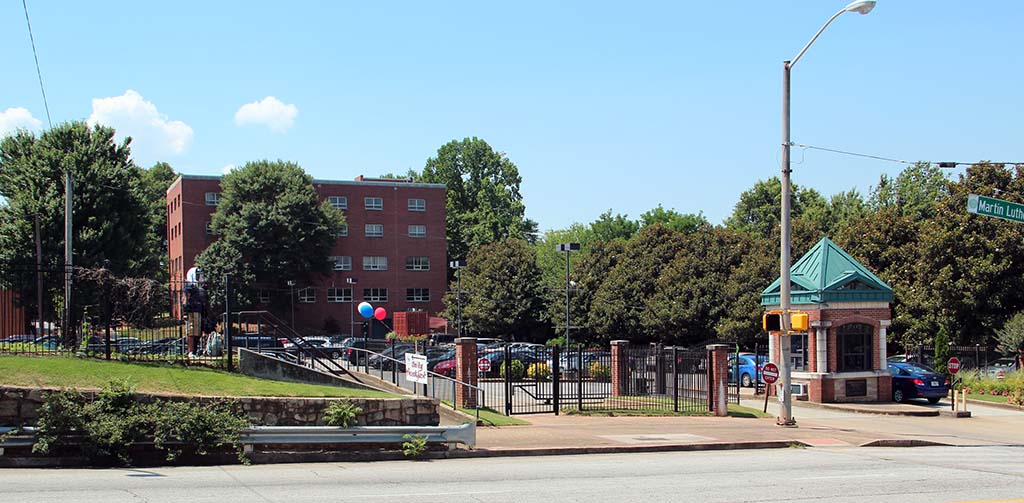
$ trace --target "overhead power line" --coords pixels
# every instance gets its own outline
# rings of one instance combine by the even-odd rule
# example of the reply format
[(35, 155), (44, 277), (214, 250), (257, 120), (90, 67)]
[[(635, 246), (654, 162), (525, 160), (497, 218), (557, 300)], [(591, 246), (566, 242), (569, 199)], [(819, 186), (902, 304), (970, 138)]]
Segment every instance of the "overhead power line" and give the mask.
[(23, 9), (24, 11), (33, 54), (40, 88), (44, 104), (44, 107), (49, 127), (52, 129), (52, 122), (44, 87), (43, 80), (41, 73), (40, 66), (35, 44), (31, 25), (27, 8), (27, 0), (23, 0)]
[[(804, 144), (790, 142), (790, 146), (805, 149), (822, 151), (844, 155), (852, 156), (902, 164), (909, 165), (913, 165), (922, 162), (936, 166), (940, 168), (955, 168), (959, 166), (971, 166), (980, 164), (976, 162), (942, 161), (911, 161), (886, 157), (878, 155), (868, 154)], [(1024, 164), (1024, 161), (1005, 162), (987, 161), (988, 164), (996, 164), (1015, 165)]]

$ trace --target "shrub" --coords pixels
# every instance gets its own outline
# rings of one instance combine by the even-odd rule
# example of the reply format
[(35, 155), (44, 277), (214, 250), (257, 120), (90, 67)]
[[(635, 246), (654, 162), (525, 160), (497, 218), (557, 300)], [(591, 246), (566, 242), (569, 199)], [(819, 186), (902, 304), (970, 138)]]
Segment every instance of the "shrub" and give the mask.
[(530, 365), (530, 366), (527, 370), (527, 377), (531, 379), (541, 381), (550, 379), (552, 373), (550, 368), (546, 363), (538, 362)]
[(511, 367), (511, 374), (511, 379), (516, 380), (521, 380), (525, 374), (526, 369), (523, 363), (519, 360), (512, 360), (510, 366), (508, 362), (504, 362), (501, 367), (500, 376), (505, 378), (506, 374), (507, 368)]
[(327, 425), (346, 428), (354, 426), (358, 423), (358, 414), (362, 413), (362, 409), (354, 404), (349, 400), (338, 400), (332, 402), (325, 410), (324, 415), (324, 419)]
[(402, 451), (404, 455), (411, 458), (415, 458), (421, 456), (426, 451), (427, 445), (427, 437), (420, 435), (415, 435), (407, 434), (402, 437), (407, 441), (402, 443)]
[(601, 381), (610, 380), (611, 376), (611, 370), (610, 366), (603, 365), (598, 361), (593, 361), (588, 368), (589, 375), (592, 379)]
[(37, 439), (32, 452), (49, 455), (56, 447), (78, 445), (83, 455), (92, 462), (116, 461), (125, 464), (131, 464), (130, 449), (134, 444), (152, 439), (156, 448), (167, 452), (166, 459), (171, 462), (184, 453), (206, 455), (210, 449), (232, 444), (242, 461), (246, 461), (242, 453), (239, 437), (242, 430), (250, 425), (247, 420), (230, 402), (205, 405), (190, 402), (176, 402), (155, 399), (152, 403), (137, 402), (133, 387), (126, 381), (112, 381), (91, 403), (77, 390), (66, 390), (49, 394), (40, 408), (37, 424)]

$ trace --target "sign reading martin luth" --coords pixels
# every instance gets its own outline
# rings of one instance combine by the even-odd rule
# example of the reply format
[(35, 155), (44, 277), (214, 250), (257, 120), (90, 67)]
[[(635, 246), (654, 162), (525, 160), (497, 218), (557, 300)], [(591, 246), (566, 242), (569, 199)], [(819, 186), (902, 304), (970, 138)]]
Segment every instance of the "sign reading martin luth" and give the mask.
[(1024, 205), (1003, 200), (978, 195), (970, 194), (968, 198), (968, 205), (967, 209), (969, 213), (994, 217), (1020, 223), (1024, 223)]

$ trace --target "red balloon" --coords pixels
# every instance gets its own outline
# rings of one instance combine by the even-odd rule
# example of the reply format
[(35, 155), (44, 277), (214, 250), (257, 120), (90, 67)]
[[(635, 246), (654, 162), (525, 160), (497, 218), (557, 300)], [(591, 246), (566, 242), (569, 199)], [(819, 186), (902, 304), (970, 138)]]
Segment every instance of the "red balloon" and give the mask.
[(374, 316), (376, 320), (382, 321), (386, 318), (387, 314), (385, 308), (381, 307), (377, 307), (374, 312)]

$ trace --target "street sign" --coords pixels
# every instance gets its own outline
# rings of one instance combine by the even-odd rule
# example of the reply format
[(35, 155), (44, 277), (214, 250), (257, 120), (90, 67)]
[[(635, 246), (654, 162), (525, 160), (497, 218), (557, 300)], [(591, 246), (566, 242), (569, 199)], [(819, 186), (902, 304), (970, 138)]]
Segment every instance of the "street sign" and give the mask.
[(1015, 222), (1024, 223), (1024, 205), (994, 198), (972, 194), (968, 195), (967, 213), (989, 216)]
[(762, 371), (762, 377), (766, 384), (774, 384), (778, 380), (779, 374), (779, 370), (776, 364), (769, 362), (763, 366)]
[(424, 384), (428, 384), (427, 363), (427, 359), (426, 355), (409, 353), (406, 353), (405, 357), (406, 363), (406, 368), (407, 376), (410, 381)]
[(491, 368), (491, 363), (489, 359), (485, 358), (479, 358), (477, 363), (478, 365), (478, 370), (481, 372), (489, 372)]
[(957, 374), (961, 368), (961, 362), (957, 357), (953, 357), (948, 360), (947, 367), (951, 374)]

